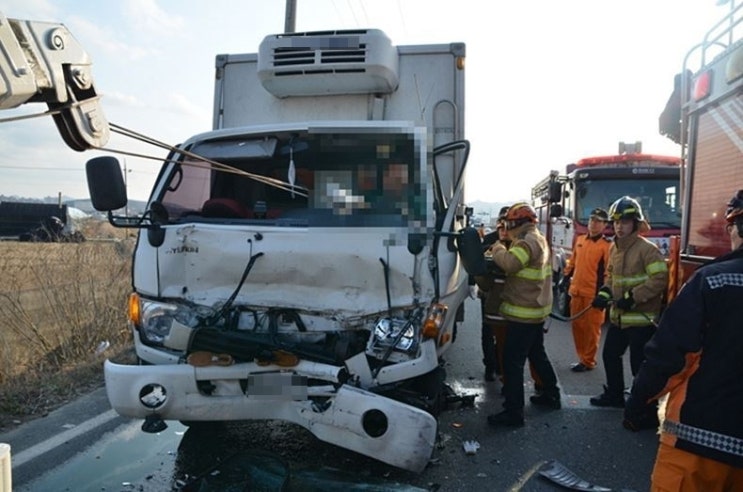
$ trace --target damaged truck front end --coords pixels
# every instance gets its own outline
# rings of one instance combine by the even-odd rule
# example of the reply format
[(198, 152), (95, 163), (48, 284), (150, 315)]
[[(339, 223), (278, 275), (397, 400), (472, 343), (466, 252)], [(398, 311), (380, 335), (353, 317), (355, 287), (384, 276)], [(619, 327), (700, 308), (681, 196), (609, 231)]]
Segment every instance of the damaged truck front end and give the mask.
[[(469, 149), (466, 140), (431, 150), (425, 131), (410, 124), (382, 122), (364, 124), (335, 122), (254, 129), (218, 130), (192, 138), (169, 156), (151, 197), (148, 212), (136, 223), (109, 213), (110, 222), (120, 226), (135, 225), (142, 228), (134, 258), (134, 290), (129, 303), (129, 320), (140, 365), (105, 363), (106, 386), (112, 407), (121, 415), (146, 419), (144, 429), (158, 430), (167, 419), (185, 422), (278, 419), (301, 425), (323, 440), (410, 471), (422, 471), (432, 454), (437, 428), (436, 416), (445, 398), (442, 356), (452, 343), (468, 285), (455, 239), (466, 225), (462, 207), (463, 171)], [(125, 198), (115, 198), (121, 171), (113, 158), (96, 158), (87, 164), (92, 199), (103, 209), (115, 210)], [(441, 175), (458, 168), (454, 181)]]

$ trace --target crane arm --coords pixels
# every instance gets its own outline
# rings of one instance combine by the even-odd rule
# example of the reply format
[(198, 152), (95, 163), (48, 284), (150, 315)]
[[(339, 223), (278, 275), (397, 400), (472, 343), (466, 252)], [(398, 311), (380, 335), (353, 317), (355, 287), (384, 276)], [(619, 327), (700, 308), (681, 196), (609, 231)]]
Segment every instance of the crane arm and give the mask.
[(108, 141), (110, 130), (93, 83), (90, 58), (63, 24), (12, 19), (8, 19), (0, 11), (0, 109), (14, 108), (26, 103), (43, 102), (49, 107), (60, 135), (68, 146), (77, 151), (103, 147)]

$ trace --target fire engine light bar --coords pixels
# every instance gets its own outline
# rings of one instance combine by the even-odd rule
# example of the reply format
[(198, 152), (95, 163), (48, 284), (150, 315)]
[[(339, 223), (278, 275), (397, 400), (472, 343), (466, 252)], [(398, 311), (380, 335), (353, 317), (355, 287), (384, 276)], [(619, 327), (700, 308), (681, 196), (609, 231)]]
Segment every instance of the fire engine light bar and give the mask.
[(694, 82), (693, 95), (694, 101), (699, 101), (705, 98), (710, 94), (711, 87), (712, 71), (707, 71), (700, 74)]

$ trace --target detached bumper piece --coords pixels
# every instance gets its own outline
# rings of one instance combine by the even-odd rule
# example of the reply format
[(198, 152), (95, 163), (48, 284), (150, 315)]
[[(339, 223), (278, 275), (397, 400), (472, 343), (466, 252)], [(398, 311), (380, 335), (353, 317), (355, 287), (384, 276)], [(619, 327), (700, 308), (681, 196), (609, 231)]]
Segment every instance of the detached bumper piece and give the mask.
[[(104, 366), (107, 393), (112, 408), (122, 416), (155, 420), (208, 421), (259, 420), (282, 420), (301, 425), (321, 440), (362, 454), (399, 468), (419, 472), (425, 468), (432, 454), (436, 436), (437, 422), (432, 415), (418, 408), (339, 382), (343, 377), (344, 368), (303, 361), (290, 371), (277, 366), (260, 366), (254, 363), (242, 363), (224, 367), (216, 366), (196, 367), (186, 364), (151, 366), (120, 365), (107, 361)], [(308, 381), (323, 382), (328, 384), (307, 385)]]

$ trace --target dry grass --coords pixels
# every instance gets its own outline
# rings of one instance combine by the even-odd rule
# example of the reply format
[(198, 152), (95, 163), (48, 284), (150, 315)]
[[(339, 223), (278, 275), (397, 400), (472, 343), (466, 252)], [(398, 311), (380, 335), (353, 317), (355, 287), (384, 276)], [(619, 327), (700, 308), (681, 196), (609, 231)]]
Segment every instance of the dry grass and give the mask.
[[(81, 243), (34, 243), (0, 242), (0, 271), (2, 275), (0, 286), (0, 428), (15, 420), (24, 420), (42, 415), (62, 403), (102, 384), (102, 363), (105, 358), (130, 350), (130, 336), (126, 327), (126, 300), (131, 288), (131, 260), (134, 241), (123, 231), (110, 229), (100, 223), (91, 222), (90, 226), (98, 228), (98, 232), (84, 232), (88, 241)], [(102, 352), (96, 350), (102, 342), (108, 342), (109, 348)]]

